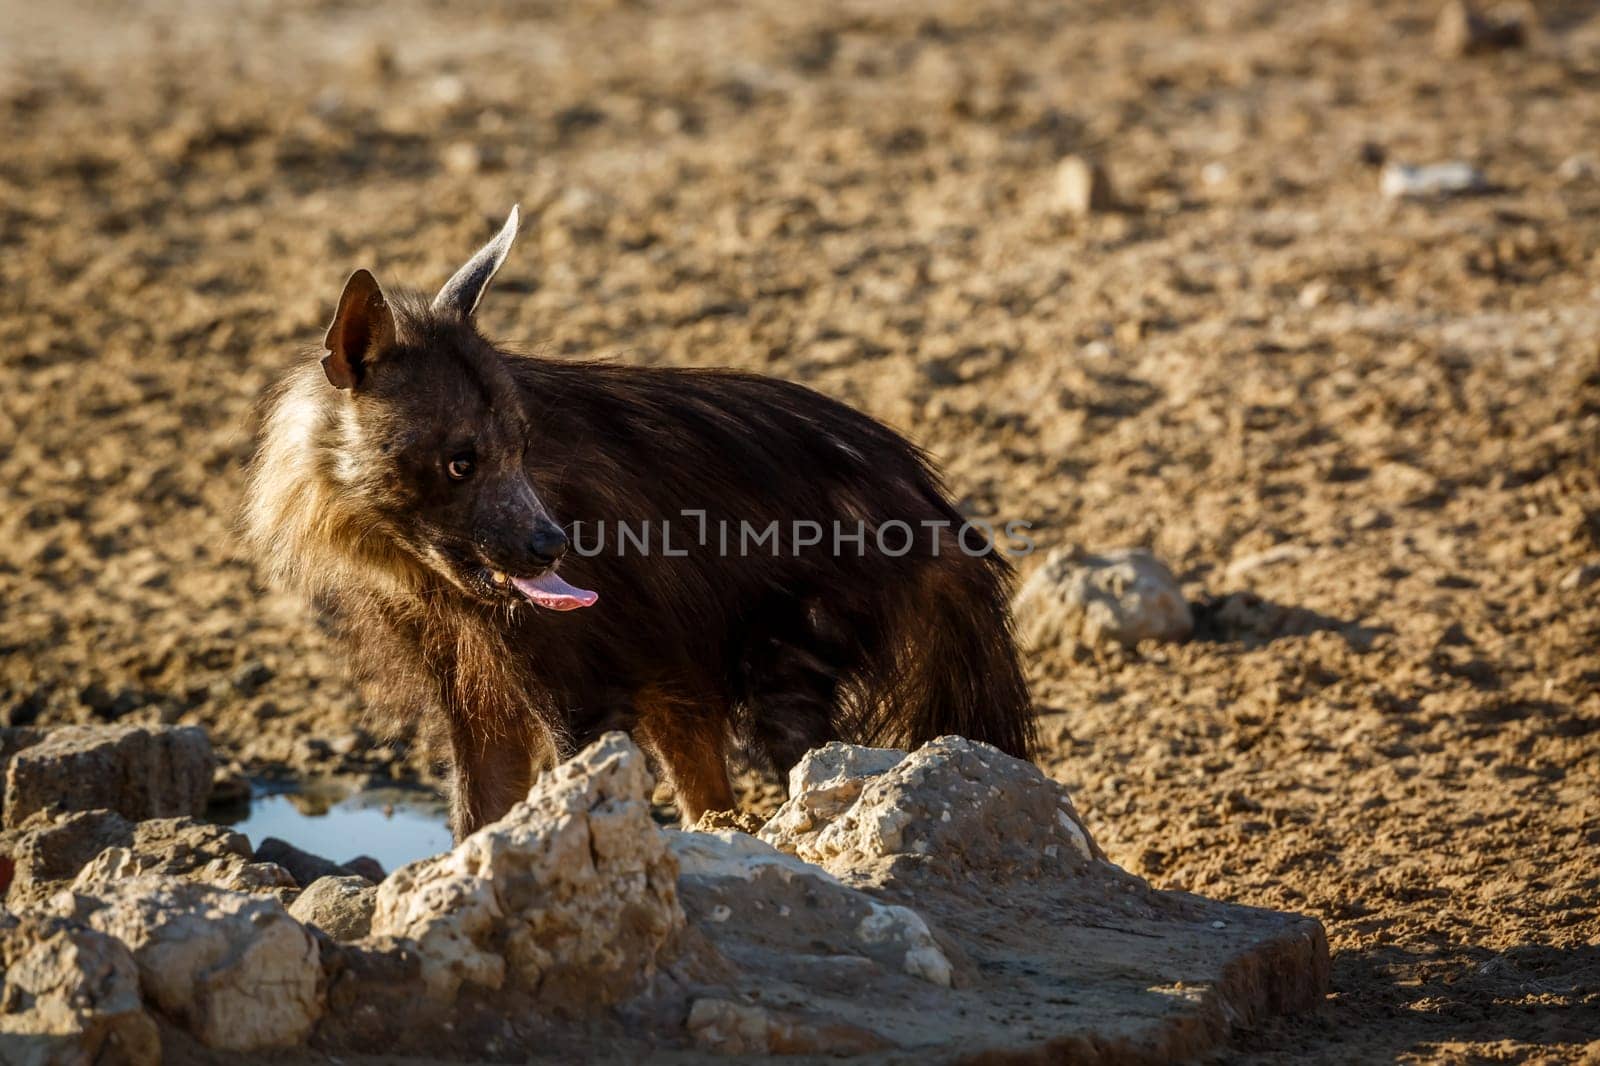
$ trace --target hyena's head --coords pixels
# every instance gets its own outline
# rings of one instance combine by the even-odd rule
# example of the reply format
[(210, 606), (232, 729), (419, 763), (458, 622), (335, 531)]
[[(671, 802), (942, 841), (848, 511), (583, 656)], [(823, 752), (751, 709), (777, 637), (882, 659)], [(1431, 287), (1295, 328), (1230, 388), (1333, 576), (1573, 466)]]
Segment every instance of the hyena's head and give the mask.
[(472, 317), (481, 296), (509, 252), (518, 224), (514, 208), (503, 229), (449, 280), (430, 303), (407, 297), (391, 303), (370, 273), (360, 269), (347, 281), (325, 341), (328, 353), (322, 361), (335, 412), (328, 423), (326, 470), (369, 526), (354, 535), (388, 538), (386, 548), (439, 575), (466, 595), (495, 605), (530, 601), (548, 609), (567, 610), (592, 604), (596, 594), (568, 585), (556, 572), (569, 540), (544, 503), (524, 463), (530, 439), (529, 416), (505, 355), (479, 334)]

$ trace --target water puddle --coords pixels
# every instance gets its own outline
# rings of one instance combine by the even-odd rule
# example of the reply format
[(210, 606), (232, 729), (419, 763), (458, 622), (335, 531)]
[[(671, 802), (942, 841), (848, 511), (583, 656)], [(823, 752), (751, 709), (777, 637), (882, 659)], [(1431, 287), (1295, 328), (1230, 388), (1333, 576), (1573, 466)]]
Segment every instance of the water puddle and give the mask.
[(337, 782), (305, 782), (286, 788), (282, 783), (257, 783), (249, 804), (210, 811), (210, 819), (246, 835), (254, 848), (268, 837), (275, 837), (306, 851), (341, 864), (362, 854), (377, 860), (387, 873), (410, 862), (449, 850), (452, 843), (444, 800), (422, 789), (384, 788), (353, 791)]

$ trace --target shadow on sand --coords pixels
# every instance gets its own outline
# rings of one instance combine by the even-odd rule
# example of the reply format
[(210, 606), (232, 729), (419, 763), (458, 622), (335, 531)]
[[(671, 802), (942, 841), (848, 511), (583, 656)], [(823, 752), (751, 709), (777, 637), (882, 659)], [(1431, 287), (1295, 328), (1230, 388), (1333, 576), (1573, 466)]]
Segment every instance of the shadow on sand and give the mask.
[(1316, 1012), (1275, 1021), (1260, 1029), (1235, 1035), (1233, 1062), (1254, 1063), (1281, 1061), (1286, 1050), (1298, 1047), (1295, 1062), (1400, 1062), (1419, 1056), (1454, 1063), (1497, 1063), (1515, 1061), (1600, 1061), (1600, 945), (1552, 946), (1526, 943), (1497, 951), (1479, 946), (1441, 944), (1437, 946), (1382, 946), (1336, 954), (1333, 960), (1334, 995)]
[(1202, 642), (1240, 644), (1250, 647), (1264, 646), (1282, 638), (1308, 635), (1317, 632), (1334, 632), (1340, 634), (1354, 651), (1363, 652), (1369, 650), (1377, 636), (1394, 632), (1389, 627), (1369, 625), (1324, 614), (1304, 608), (1275, 603), (1248, 591), (1240, 591), (1217, 596), (1208, 596), (1190, 604), (1195, 620), (1193, 640)]

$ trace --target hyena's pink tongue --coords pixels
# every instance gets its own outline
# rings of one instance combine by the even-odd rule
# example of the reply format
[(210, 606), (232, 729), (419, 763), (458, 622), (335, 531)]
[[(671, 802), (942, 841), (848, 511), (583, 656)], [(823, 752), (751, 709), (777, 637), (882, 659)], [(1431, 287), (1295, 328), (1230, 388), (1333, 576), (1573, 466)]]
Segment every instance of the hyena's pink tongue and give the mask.
[(598, 600), (596, 592), (575, 587), (564, 580), (552, 570), (536, 578), (512, 578), (513, 586), (536, 605), (552, 610), (565, 611), (591, 606)]

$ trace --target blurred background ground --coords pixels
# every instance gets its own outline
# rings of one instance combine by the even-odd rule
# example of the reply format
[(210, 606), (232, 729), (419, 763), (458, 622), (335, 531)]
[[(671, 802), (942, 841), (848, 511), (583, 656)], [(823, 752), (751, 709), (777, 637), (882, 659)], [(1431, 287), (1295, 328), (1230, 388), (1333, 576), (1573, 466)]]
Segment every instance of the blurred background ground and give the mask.
[[(744, 367), (800, 380), (866, 408), (930, 447), (970, 514), (1032, 521), (1041, 547), (1148, 545), (1171, 564), (1200, 610), (1195, 641), (1123, 654), (1040, 654), (1031, 661), (1052, 774), (1070, 785), (1111, 857), (1159, 885), (1317, 915), (1335, 947), (1334, 997), (1321, 1012), (1244, 1035), (1237, 1061), (1600, 1062), (1600, 15), (1591, 4), (1543, 3), (1525, 47), (1463, 56), (1436, 49), (1434, 3), (903, 3), (193, 2), (0, 2), (0, 718), (12, 724), (122, 719), (198, 722), (248, 767), (354, 765), (380, 777), (427, 770), (418, 752), (371, 746), (336, 651), (294, 601), (262, 589), (231, 535), (256, 397), (319, 336), (348, 271), (368, 265), (387, 284), (435, 285), (520, 201), (526, 231), (481, 315), (489, 332), (549, 355)], [(1471, 162), (1490, 183), (1483, 195), (1411, 204), (1379, 195), (1381, 164)], [(1071, 154), (1107, 167), (1119, 206), (1064, 212), (1058, 167)]]

